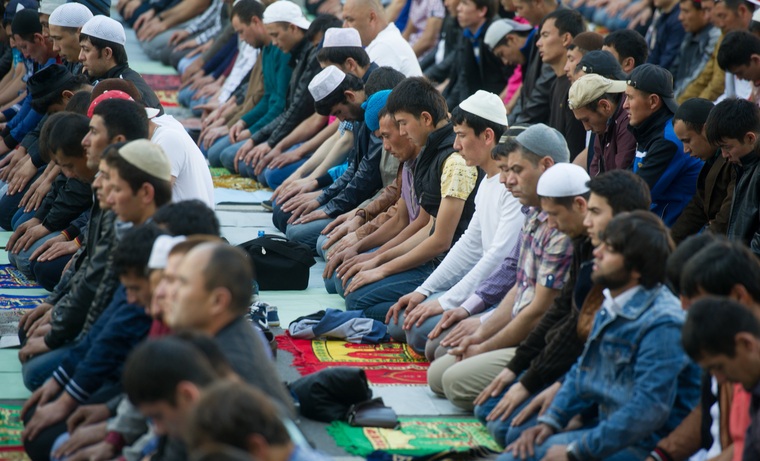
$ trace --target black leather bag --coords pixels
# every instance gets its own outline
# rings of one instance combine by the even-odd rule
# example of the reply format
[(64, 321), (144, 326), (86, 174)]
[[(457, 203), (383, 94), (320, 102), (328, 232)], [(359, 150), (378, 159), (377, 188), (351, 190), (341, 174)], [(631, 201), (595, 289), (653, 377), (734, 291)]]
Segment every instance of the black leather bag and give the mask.
[(357, 427), (377, 427), (394, 429), (399, 425), (398, 416), (392, 408), (385, 406), (382, 398), (375, 398), (367, 401), (352, 405), (348, 412), (347, 418), (350, 425)]
[(317, 372), (298, 379), (289, 385), (289, 389), (299, 402), (301, 416), (324, 422), (345, 421), (349, 410), (354, 404), (362, 402), (372, 398), (372, 392), (368, 384), (364, 370), (352, 367), (334, 367)]
[(251, 259), (256, 280), (261, 290), (303, 290), (308, 287), (309, 279), (309, 268), (316, 263), (311, 250), (308, 246), (297, 242), (291, 241), (284, 237), (273, 235), (265, 235), (239, 245), (240, 248), (247, 252)]

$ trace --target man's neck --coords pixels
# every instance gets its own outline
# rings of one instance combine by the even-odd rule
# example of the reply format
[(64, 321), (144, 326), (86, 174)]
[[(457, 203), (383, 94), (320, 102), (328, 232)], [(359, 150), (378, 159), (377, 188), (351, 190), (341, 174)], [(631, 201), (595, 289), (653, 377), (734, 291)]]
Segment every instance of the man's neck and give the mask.
[(468, 29), (473, 35), (476, 34), (479, 29), (484, 25), (486, 21), (487, 20), (483, 19), (476, 24), (475, 24), (469, 27), (468, 28)]
[(483, 164), (478, 166), (485, 171), (487, 177), (490, 178), (496, 175), (500, 174), (500, 169), (498, 165), (492, 158), (490, 154), (491, 150), (493, 147), (492, 144), (486, 152), (488, 153), (484, 152), (487, 156), (487, 160)]
[(359, 66), (357, 66), (355, 70), (356, 74), (356, 75), (359, 79), (363, 79), (366, 74), (367, 70), (368, 70), (369, 66), (363, 68)]
[(140, 217), (139, 220), (133, 221), (134, 226), (139, 226), (143, 224), (149, 220), (155, 213), (157, 208), (154, 203), (151, 203), (143, 212)]
[(565, 74), (564, 73), (564, 69), (566, 62), (566, 57), (564, 54), (562, 59), (555, 63), (548, 63), (551, 67), (555, 74), (559, 77), (560, 77)]
[(610, 289), (610, 293), (613, 298), (617, 297), (629, 290), (639, 285), (639, 281), (635, 279), (631, 279), (626, 285), (614, 289)]

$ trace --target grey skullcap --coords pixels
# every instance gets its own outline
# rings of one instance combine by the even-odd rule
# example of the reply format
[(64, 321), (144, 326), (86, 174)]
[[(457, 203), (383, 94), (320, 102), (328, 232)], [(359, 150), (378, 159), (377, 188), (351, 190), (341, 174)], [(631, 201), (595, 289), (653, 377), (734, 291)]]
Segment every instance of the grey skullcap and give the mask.
[(549, 157), (553, 159), (555, 163), (562, 163), (569, 162), (570, 154), (566, 140), (560, 132), (542, 123), (530, 126), (526, 129), (515, 138), (518, 143), (528, 150), (542, 157)]

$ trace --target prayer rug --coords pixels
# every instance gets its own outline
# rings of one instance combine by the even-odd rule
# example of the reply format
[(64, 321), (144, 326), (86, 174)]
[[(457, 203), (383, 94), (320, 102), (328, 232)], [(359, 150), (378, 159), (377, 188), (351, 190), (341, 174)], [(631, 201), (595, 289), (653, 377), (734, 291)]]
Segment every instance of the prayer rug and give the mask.
[(148, 85), (153, 89), (162, 105), (165, 107), (178, 107), (178, 92), (181, 86), (180, 75), (167, 75), (143, 74), (142, 76)]
[(20, 417), (21, 406), (0, 405), (0, 460), (24, 460), (28, 459), (23, 450), (23, 444), (21, 440), (21, 434), (23, 427)]
[(212, 168), (212, 181), (215, 188), (223, 188), (243, 191), (248, 192), (253, 192), (264, 189), (261, 184), (250, 178), (245, 178), (238, 175), (229, 173), (225, 168)]
[(16, 268), (9, 264), (4, 265), (0, 265), (0, 289), (19, 288), (41, 288), (34, 281), (30, 280)]
[(20, 341), (18, 335), (18, 328), (19, 322), (22, 316), (41, 302), (47, 296), (18, 296), (14, 295), (0, 294), (0, 348), (15, 347), (20, 345)]
[(333, 437), (337, 445), (343, 448), (352, 455), (366, 456), (374, 451), (379, 450), (391, 453), (410, 455), (426, 455), (450, 450), (463, 451), (478, 447), (482, 447), (493, 450), (500, 450), (498, 444), (493, 440), (485, 427), (476, 418), (453, 418), (431, 417), (419, 418), (401, 417), (399, 429), (370, 428), (353, 427), (342, 421), (333, 422), (326, 430)]
[(277, 337), (278, 347), (294, 355), (293, 365), (303, 376), (327, 368), (339, 366), (355, 366), (365, 370), (369, 382), (373, 384), (400, 385), (423, 385), (427, 383), (427, 370), (429, 366), (424, 357), (416, 353), (405, 344), (395, 342), (376, 344), (356, 344), (334, 340), (313, 340), (295, 339), (286, 334)]

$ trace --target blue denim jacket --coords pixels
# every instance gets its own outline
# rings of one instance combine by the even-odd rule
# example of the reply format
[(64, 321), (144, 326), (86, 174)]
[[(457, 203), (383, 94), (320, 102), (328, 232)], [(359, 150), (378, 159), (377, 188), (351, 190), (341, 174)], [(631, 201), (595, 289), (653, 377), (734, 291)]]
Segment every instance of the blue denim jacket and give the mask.
[(681, 329), (684, 319), (684, 313), (677, 298), (663, 285), (650, 290), (641, 288), (614, 319), (603, 308), (598, 312), (582, 355), (566, 375), (562, 387), (547, 412), (538, 420), (554, 427), (558, 430), (565, 427), (572, 417), (597, 404), (600, 423), (574, 443), (574, 450), (580, 459), (602, 459), (630, 446), (639, 446), (648, 450), (654, 447), (659, 439), (675, 428), (697, 403), (699, 396), (699, 367), (688, 359), (681, 346)]

